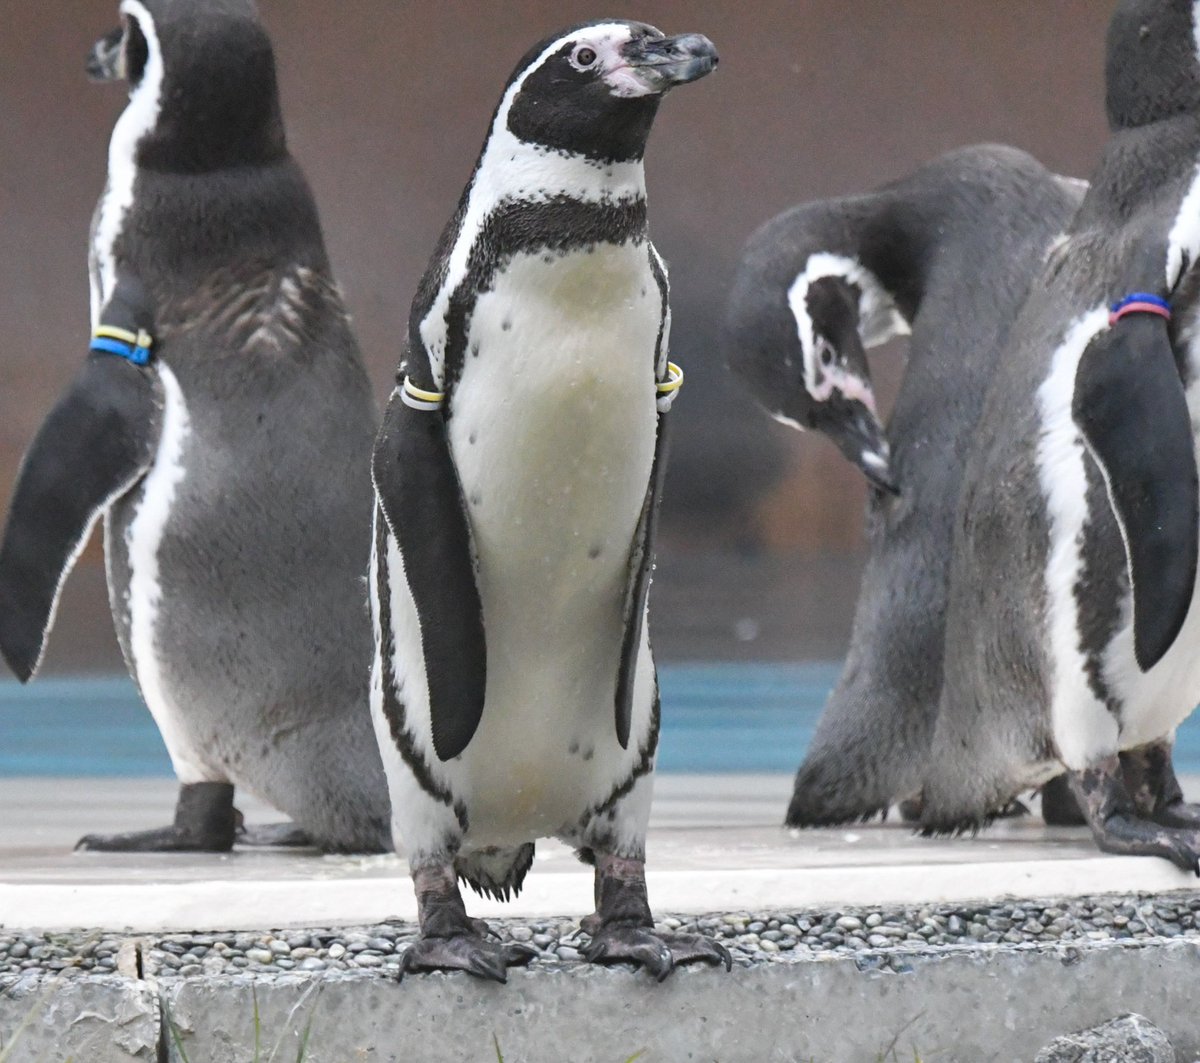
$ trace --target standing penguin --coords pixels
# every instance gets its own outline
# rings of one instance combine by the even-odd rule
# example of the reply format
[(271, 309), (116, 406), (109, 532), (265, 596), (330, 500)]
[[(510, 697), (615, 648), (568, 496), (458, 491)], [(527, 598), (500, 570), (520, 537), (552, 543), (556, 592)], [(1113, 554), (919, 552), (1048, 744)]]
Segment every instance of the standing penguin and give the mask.
[(670, 322), (666, 271), (648, 236), (642, 155), (662, 94), (712, 71), (718, 56), (702, 35), (670, 37), (640, 23), (605, 21), (567, 30), (535, 46), (517, 66), (502, 96), (478, 163), (414, 300), (407, 350), (376, 446), (374, 468), (378, 504), (372, 584), (377, 643), (372, 704), (393, 800), (395, 836), (407, 851), (419, 905), (421, 937), (404, 956), (405, 970), (459, 969), (504, 982), (507, 966), (529, 962), (530, 949), (486, 941), (482, 924), (467, 918), (456, 880), (505, 899), (523, 885), (538, 837), (560, 837), (596, 868), (597, 912), (584, 921), (589, 961), (640, 963), (661, 980), (680, 962), (731, 962), (724, 948), (697, 936), (656, 934), (646, 896), (644, 849), (659, 723), (659, 697), (645, 621), (657, 502), (664, 470), (666, 415), (683, 375), (667, 358)]
[(952, 558), (942, 699), (924, 794), (923, 825), (928, 833), (975, 828), (1013, 794), (1066, 767), (1099, 847), (1110, 852), (1159, 855), (1194, 871), (1200, 854), (1200, 809), (1184, 803), (1171, 766), (1170, 736), (1200, 700), (1200, 609), (1194, 605), (1200, 499), (1197, 482), (1195, 425), (1200, 424), (1200, 348), (1196, 341), (1200, 285), (1200, 5), (1193, 0), (1120, 0), (1108, 36), (1107, 107), (1112, 134), (1072, 228), (1033, 284), (994, 378), (969, 454)]
[(122, 26), (97, 44), (88, 67), (95, 77), (128, 79), (131, 97), (112, 134), (107, 186), (94, 218), (90, 256), (94, 337), (84, 368), (43, 424), (21, 468), (0, 550), (0, 651), (22, 682), (37, 671), (63, 583), (96, 521), (103, 517), (111, 608), (126, 663), (161, 732), (181, 787), (175, 822), (165, 829), (82, 839), (83, 848), (119, 850), (225, 850), (235, 841), (234, 786), (244, 786), (286, 813), (317, 845), (336, 850), (382, 850), (391, 843), (387, 791), (369, 714), (370, 623), (362, 581), (370, 553), (370, 455), (375, 418), (369, 386), (326, 255), (312, 195), (285, 144), (271, 45), (249, 0), (122, 0)]
[[(1053, 240), (1062, 234), (1083, 197), (1083, 184), (1055, 176), (1025, 153), (1002, 146), (979, 146), (953, 151), (877, 192), (803, 205), (768, 222), (749, 239), (729, 301), (730, 362), (766, 409), (781, 422), (826, 433), (873, 484), (868, 516), (869, 557), (861, 585), (849, 654), (797, 777), (787, 819), (789, 826), (820, 826), (870, 818), (919, 791), (938, 708), (951, 539), (967, 450), (1011, 323)], [(906, 369), (886, 435), (877, 417), (865, 349), (911, 332)]]

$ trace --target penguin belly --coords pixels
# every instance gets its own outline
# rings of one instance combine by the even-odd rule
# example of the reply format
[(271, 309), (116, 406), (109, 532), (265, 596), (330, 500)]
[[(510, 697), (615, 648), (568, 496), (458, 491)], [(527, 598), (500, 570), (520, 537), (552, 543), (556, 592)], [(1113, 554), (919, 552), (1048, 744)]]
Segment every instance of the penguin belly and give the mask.
[[(471, 844), (503, 845), (564, 832), (632, 771), (654, 691), (648, 676), (639, 676), (633, 740), (623, 751), (616, 738), (614, 707), (632, 543), (647, 492), (656, 441), (655, 354), (661, 322), (661, 300), (644, 244), (629, 243), (561, 256), (517, 255), (478, 299), (470, 321), (464, 367), (453, 396), (449, 439), (470, 515), (486, 633), (488, 670), (484, 712), (478, 731), (460, 760), (447, 765), (453, 791), (468, 807)], [(638, 656), (641, 671), (652, 669), (645, 639)]]

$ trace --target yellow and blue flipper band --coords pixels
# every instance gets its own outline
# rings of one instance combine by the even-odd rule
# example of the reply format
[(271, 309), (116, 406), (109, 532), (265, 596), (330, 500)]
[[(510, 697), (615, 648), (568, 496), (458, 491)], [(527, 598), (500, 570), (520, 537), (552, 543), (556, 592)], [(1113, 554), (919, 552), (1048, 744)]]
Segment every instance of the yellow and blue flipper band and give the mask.
[(412, 409), (429, 412), (440, 410), (443, 405), (445, 396), (443, 392), (427, 391), (419, 388), (406, 376), (400, 392), (400, 396), (403, 402)]
[(146, 366), (150, 361), (153, 338), (147, 331), (140, 329), (135, 332), (111, 326), (102, 325), (95, 329), (89, 350), (114, 355), (125, 359), (138, 366)]
[(660, 413), (665, 413), (670, 410), (680, 389), (683, 385), (684, 377), (682, 369), (676, 364), (672, 362), (668, 362), (667, 380), (657, 383), (657, 408)]

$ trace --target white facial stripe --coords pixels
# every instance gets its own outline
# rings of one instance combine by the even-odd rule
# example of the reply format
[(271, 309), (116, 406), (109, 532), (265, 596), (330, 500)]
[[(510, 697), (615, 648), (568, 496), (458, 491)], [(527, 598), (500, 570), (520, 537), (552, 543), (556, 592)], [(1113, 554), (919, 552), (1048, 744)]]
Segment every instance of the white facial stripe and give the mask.
[(804, 360), (805, 388), (816, 402), (827, 401), (836, 390), (867, 405), (874, 412), (873, 392), (864, 380), (835, 366), (827, 367), (819, 365), (815, 328), (808, 309), (808, 294), (812, 284), (821, 279), (835, 277), (858, 287), (861, 292), (859, 310), (859, 332), (864, 347), (870, 349), (896, 336), (909, 334), (909, 326), (897, 309), (894, 301), (875, 275), (856, 260), (842, 255), (819, 252), (809, 257), (804, 268), (788, 290), (788, 303), (796, 323)]
[(556, 40), (509, 87), (500, 104), (480, 163), (469, 190), (467, 207), (458, 237), (449, 258), (446, 278), (419, 330), (431, 364), (435, 391), (443, 388), (447, 337), (447, 314), (451, 297), (467, 275), (470, 253), (487, 218), (502, 204), (515, 201), (542, 202), (563, 195), (589, 204), (645, 197), (644, 167), (641, 162), (604, 163), (578, 155), (569, 155), (519, 140), (508, 128), (508, 115), (526, 79), (567, 44), (606, 34), (630, 33), (627, 26), (604, 24)]
[(1052, 671), (1051, 721), (1059, 755), (1069, 768), (1080, 769), (1118, 749), (1118, 722), (1089, 687), (1074, 593), (1082, 568), (1082, 540), (1088, 518), (1085, 443), (1071, 413), (1079, 362), (1091, 340), (1108, 327), (1108, 307), (1100, 306), (1085, 314), (1070, 328), (1053, 357), (1049, 374), (1037, 392), (1041, 429), (1037, 458), (1039, 478), (1050, 522), (1050, 545), (1045, 576)]
[(129, 103), (115, 125), (110, 142), (108, 164), (108, 181), (99, 211), (93, 249), (98, 271), (99, 289), (93, 291), (92, 324), (96, 327), (101, 310), (111, 296), (116, 282), (115, 245), (134, 197), (137, 146), (143, 137), (154, 129), (159, 115), (164, 71), (161, 49), (154, 24), (149, 12), (139, 0), (122, 0), (120, 14), (136, 19), (147, 44), (148, 58), (142, 79), (131, 93)]

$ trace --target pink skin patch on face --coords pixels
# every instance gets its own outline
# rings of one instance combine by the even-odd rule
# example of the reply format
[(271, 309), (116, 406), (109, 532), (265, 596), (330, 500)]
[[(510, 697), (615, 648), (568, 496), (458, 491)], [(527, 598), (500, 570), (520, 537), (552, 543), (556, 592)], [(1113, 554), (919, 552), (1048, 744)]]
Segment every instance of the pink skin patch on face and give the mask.
[(817, 370), (818, 379), (815, 386), (810, 390), (811, 397), (817, 402), (828, 401), (837, 390), (849, 400), (861, 402), (873, 415), (877, 415), (876, 406), (872, 388), (867, 382), (855, 375), (837, 367), (826, 368), (822, 367)]
[[(598, 71), (602, 80), (609, 86), (613, 96), (621, 98), (634, 98), (647, 95), (653, 91), (645, 82), (634, 67), (630, 66), (621, 50), (630, 41), (631, 33), (625, 26), (578, 39), (571, 56), (572, 63), (578, 68)], [(579, 62), (580, 53), (589, 49), (596, 54), (596, 60), (587, 66)]]

